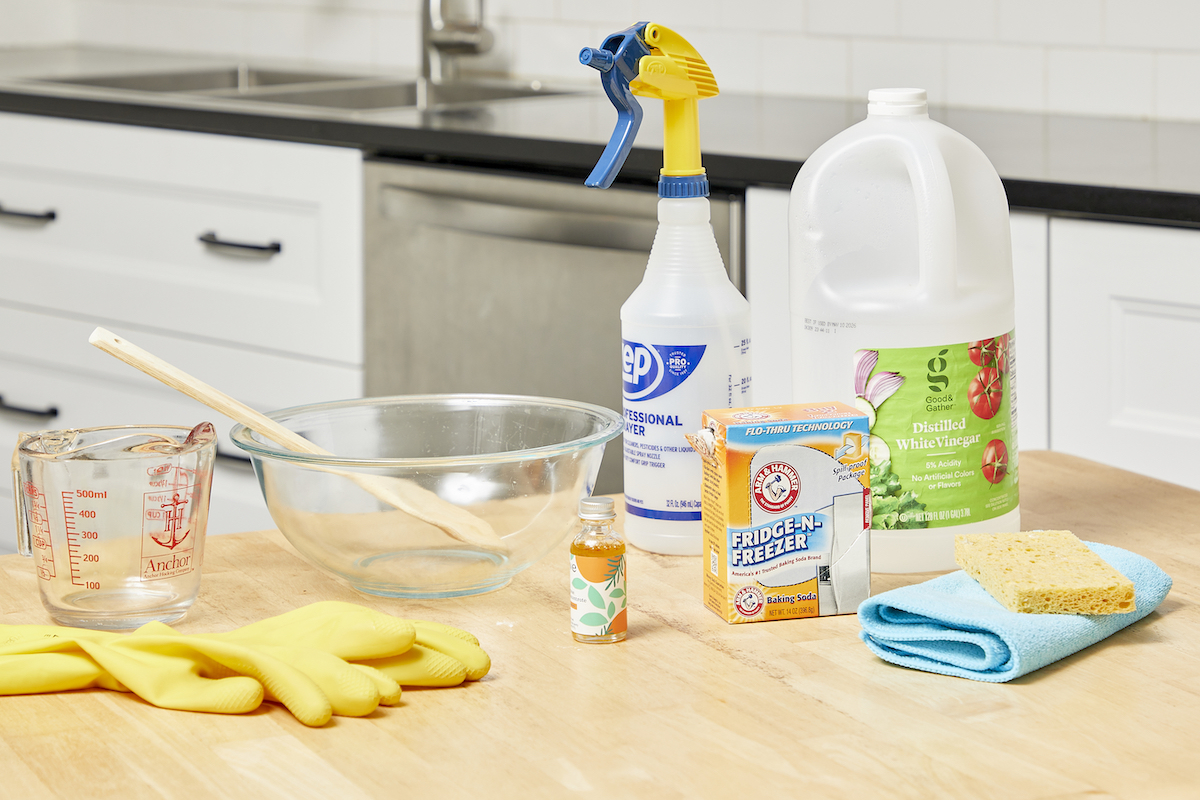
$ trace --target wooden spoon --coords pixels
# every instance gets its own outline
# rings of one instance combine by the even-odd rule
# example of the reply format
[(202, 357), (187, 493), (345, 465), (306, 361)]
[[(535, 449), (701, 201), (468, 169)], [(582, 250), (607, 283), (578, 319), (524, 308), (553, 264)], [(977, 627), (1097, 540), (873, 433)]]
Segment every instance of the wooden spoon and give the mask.
[[(333, 454), (262, 414), (107, 330), (97, 327), (89, 337), (89, 343), (171, 387), (197, 400), (289, 450), (319, 455)], [(493, 552), (506, 552), (509, 548), (488, 523), (462, 508), (444, 500), (436, 494), (406, 479), (358, 473), (326, 466), (310, 465), (315, 468), (347, 478), (381, 501), (439, 528), (455, 539)]]

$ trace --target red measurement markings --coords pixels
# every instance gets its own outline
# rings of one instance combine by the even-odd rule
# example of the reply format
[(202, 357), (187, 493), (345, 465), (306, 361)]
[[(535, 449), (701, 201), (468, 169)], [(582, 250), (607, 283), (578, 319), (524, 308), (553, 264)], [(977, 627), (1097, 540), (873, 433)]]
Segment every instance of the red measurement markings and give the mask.
[(66, 535), (68, 556), (72, 584), (81, 586), (85, 585), (80, 569), (82, 558), (80, 541), (76, 526), (77, 517), (73, 504), (73, 492), (62, 492), (65, 531)]
[(37, 486), (30, 482), (25, 482), (24, 487), (26, 506), (32, 528), (32, 543), (36, 553), (35, 563), (39, 578), (49, 580), (56, 575), (50, 532), (49, 517), (45, 494)]

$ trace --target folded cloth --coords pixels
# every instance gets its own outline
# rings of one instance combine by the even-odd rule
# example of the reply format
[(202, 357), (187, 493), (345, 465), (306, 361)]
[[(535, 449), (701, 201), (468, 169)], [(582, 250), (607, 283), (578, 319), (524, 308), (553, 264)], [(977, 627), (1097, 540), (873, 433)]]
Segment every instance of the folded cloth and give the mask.
[(1005, 682), (1029, 673), (1091, 645), (1148, 615), (1159, 606), (1172, 586), (1172, 579), (1149, 559), (1117, 547), (1085, 541), (1086, 545), (1134, 583), (1136, 609), (1130, 613), (1106, 615), (1021, 614), (1006, 609), (964, 571), (947, 574), (920, 584), (899, 588), (871, 597), (859, 606), (860, 637), (875, 654), (890, 662), (919, 670), (989, 682)]

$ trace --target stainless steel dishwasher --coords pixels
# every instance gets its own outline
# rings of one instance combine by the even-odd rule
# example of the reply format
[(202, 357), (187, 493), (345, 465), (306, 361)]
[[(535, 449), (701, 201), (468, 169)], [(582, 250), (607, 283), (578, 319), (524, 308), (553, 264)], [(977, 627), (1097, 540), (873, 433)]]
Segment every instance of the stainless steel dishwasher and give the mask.
[[(615, 187), (604, 191), (584, 188), (581, 182), (493, 171), (370, 159), (365, 166), (365, 389), (368, 395), (475, 392), (542, 395), (583, 401), (621, 410), (620, 306), (641, 281), (657, 226), (655, 188)], [(731, 277), (743, 291), (742, 266), (743, 196), (715, 193), (711, 198), (714, 232)], [(621, 441), (609, 444), (595, 490), (599, 493), (621, 492)]]

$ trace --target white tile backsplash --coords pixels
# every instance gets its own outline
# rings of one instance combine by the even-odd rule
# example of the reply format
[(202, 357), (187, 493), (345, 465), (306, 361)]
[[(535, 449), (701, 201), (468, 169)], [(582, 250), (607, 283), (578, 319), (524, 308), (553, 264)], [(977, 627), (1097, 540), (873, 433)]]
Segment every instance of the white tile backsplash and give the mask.
[(306, 48), (307, 11), (299, 6), (248, 9), (246, 21), (246, 49), (243, 55), (250, 58), (271, 58), (282, 59), (295, 58)]
[(1145, 52), (1102, 49), (1055, 49), (1050, 52), (1047, 65), (1047, 108), (1070, 114), (1147, 118), (1152, 116), (1155, 104), (1154, 55)]
[[(806, 31), (815, 34), (867, 37), (894, 37), (900, 35), (900, 0), (807, 0)], [(794, 3), (798, 8), (801, 3)]]
[(791, 34), (767, 34), (762, 37), (762, 79), (760, 91), (773, 95), (794, 95), (833, 98), (847, 97), (850, 91), (850, 49), (848, 40), (831, 37), (816, 37)]
[(983, 106), (997, 108), (1018, 108), (1037, 111), (1045, 107), (1046, 92), (1045, 69), (1045, 48), (1034, 45), (990, 44), (950, 44), (946, 50), (946, 102), (951, 105)]
[(514, 73), (534, 77), (550, 77), (557, 76), (574, 81), (591, 79), (596, 73), (579, 63), (578, 56), (580, 49), (585, 46), (599, 46), (601, 33), (587, 22), (564, 22), (555, 20), (541, 22), (531, 21), (513, 28), (512, 59), (509, 67)]
[[(1200, 0), (743, 0), (738, 4), (722, 0), (484, 0), (487, 22), (498, 38), (494, 51), (476, 62), (487, 70), (506, 70), (529, 77), (582, 81), (576, 52), (639, 20), (659, 21), (686, 36), (705, 55), (724, 91), (863, 99), (868, 89), (901, 83), (926, 87), (932, 99), (966, 107), (1172, 120), (1200, 120)], [(309, 59), (372, 70), (417, 68), (421, 0), (39, 0), (0, 0), (0, 47), (74, 43), (234, 55), (246, 58)]]
[(1154, 49), (1177, 49), (1200, 51), (1200, 4), (1193, 0), (1105, 0), (1105, 44), (1112, 46)]
[(900, 6), (900, 37), (917, 39), (934, 39), (944, 41), (991, 41), (997, 37), (997, 0), (905, 0)]
[(925, 88), (931, 103), (945, 102), (945, 46), (935, 41), (906, 41), (873, 39), (855, 40), (851, 43), (851, 96), (865, 99), (870, 89), (910, 87)]
[(370, 60), (373, 53), (375, 16), (364, 12), (352, 13), (321, 9), (308, 14), (306, 22), (304, 57), (319, 61), (342, 63), (351, 63)]
[(1053, 45), (1100, 46), (1103, 42), (1105, 0), (1002, 0), (998, 6), (998, 37), (1004, 42)]
[(1155, 71), (1157, 116), (1164, 119), (1183, 120), (1200, 120), (1200, 53), (1161, 53), (1156, 58)]
[(73, 0), (41, 0), (35, 3), (27, 0), (0, 0), (0, 47), (62, 44), (73, 40), (75, 33), (75, 10)]
[(373, 27), (372, 61), (375, 66), (390, 70), (402, 69), (416, 71), (420, 67), (418, 54), (412, 43), (419, 40), (421, 23), (419, 15), (411, 13), (391, 13), (376, 15)]

